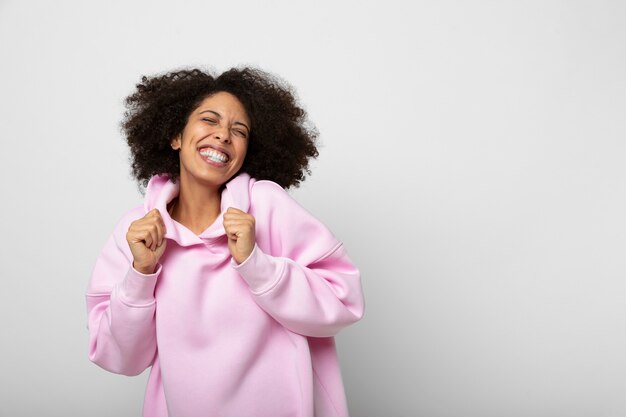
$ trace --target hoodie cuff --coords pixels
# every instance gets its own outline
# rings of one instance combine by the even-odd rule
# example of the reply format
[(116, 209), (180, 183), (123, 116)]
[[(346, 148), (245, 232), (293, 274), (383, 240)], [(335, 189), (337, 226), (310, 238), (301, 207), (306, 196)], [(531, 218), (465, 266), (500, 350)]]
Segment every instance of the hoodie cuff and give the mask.
[(241, 276), (248, 284), (252, 292), (257, 295), (262, 293), (268, 291), (276, 285), (282, 276), (284, 268), (284, 264), (278, 261), (273, 257), (266, 254), (255, 244), (255, 246), (249, 257), (240, 264), (237, 264), (235, 260), (231, 258), (231, 265)]
[(133, 307), (142, 307), (151, 305), (155, 302), (154, 291), (157, 279), (162, 269), (162, 265), (159, 263), (154, 273), (150, 274), (144, 274), (136, 270), (131, 263), (130, 267), (125, 278), (121, 283), (119, 294), (122, 302), (127, 305)]

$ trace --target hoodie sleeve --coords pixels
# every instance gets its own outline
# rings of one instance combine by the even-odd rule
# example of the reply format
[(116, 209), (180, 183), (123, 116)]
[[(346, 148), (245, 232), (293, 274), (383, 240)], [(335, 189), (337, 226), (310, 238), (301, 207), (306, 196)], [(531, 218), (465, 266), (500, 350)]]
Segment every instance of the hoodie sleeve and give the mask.
[(336, 239), (325, 225), (303, 208), (278, 185), (269, 181), (259, 181), (254, 184), (251, 194), (251, 212), (255, 217), (257, 228), (257, 244), (249, 257), (239, 265), (231, 258), (231, 264), (248, 284), (257, 304), (287, 329), (306, 336), (319, 337), (333, 336), (344, 327), (361, 319), (364, 312), (364, 303), (359, 270), (354, 266), (341, 242)]
[(144, 215), (139, 206), (122, 218), (107, 241), (98, 258), (93, 269), (86, 296), (89, 337), (89, 359), (101, 367), (112, 372), (127, 375), (138, 375), (152, 363), (156, 350), (155, 323), (155, 305), (154, 290), (157, 278), (161, 270), (160, 263), (153, 274), (143, 274), (132, 268), (132, 255), (125, 238), (126, 233), (132, 221)]

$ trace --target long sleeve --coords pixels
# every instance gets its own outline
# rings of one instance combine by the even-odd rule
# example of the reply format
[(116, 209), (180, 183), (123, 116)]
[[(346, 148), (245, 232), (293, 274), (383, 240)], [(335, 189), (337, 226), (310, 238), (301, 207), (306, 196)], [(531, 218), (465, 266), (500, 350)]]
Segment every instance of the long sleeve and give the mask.
[(306, 336), (321, 337), (333, 336), (344, 327), (361, 319), (364, 311), (359, 272), (349, 259), (342, 244), (326, 256), (307, 266), (301, 265), (288, 258), (274, 257), (263, 253), (257, 245), (249, 257), (241, 264), (233, 266), (248, 283), (259, 305), (287, 329)]
[(350, 260), (342, 243), (333, 236), (323, 223), (309, 213), (276, 184), (266, 181), (258, 181), (253, 189), (255, 200), (269, 201), (271, 204), (257, 204), (254, 210), (257, 226), (257, 244), (248, 258), (238, 266), (233, 259), (230, 264), (248, 284), (257, 304), (286, 328), (298, 334), (315, 337), (326, 337), (333, 336), (344, 327), (361, 319), (364, 313), (364, 303), (359, 271)]
[(155, 310), (154, 290), (157, 278), (161, 271), (161, 264), (153, 274), (143, 274), (132, 268), (132, 257), (124, 236), (133, 217), (141, 216), (133, 210), (120, 221), (106, 243), (99, 256), (93, 269), (86, 296), (89, 337), (89, 359), (101, 367), (111, 372), (128, 375), (138, 375), (150, 365), (156, 353)]

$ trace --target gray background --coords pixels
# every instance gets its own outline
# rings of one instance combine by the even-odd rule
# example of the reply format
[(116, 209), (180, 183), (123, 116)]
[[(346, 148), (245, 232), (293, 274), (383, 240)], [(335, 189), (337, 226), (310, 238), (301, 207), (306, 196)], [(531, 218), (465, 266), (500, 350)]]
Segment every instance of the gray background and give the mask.
[(140, 412), (146, 375), (130, 378), (107, 373), (88, 361), (84, 291), (95, 259), (120, 215), (142, 200), (129, 173), (128, 154), (119, 130), (124, 98), (141, 76), (193, 64), (221, 71), (237, 64), (252, 64), (273, 72), (290, 81), (321, 133), (320, 157), (313, 165), (313, 175), (293, 195), (337, 234), (361, 269), (367, 304), (365, 319), (342, 332), (337, 339), (352, 416), (626, 416), (626, 364), (626, 163), (626, 5), (617, 1), (440, 1), (436, 2), (368, 1), (163, 2), (0, 1), (0, 83), (2, 282), (0, 293), (0, 416), (137, 416)]

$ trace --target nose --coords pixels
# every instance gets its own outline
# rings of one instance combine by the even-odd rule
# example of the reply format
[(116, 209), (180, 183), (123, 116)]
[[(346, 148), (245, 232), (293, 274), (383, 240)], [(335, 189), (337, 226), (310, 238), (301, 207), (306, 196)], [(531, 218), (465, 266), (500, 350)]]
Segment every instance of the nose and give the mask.
[(222, 142), (226, 143), (230, 143), (231, 140), (230, 133), (229, 129), (226, 127), (220, 127), (215, 133), (215, 138)]

